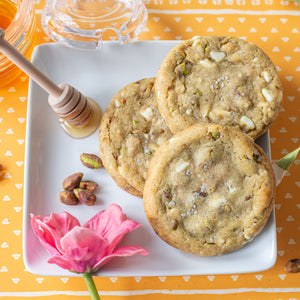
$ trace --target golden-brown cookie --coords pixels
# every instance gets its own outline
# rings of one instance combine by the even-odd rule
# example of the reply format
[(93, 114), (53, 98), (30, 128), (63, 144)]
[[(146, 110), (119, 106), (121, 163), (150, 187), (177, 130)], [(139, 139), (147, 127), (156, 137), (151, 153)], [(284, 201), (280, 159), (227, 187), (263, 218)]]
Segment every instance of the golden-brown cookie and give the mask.
[(237, 127), (254, 139), (266, 132), (278, 115), (282, 100), (281, 83), (275, 67), (268, 56), (257, 46), (252, 43), (234, 37), (224, 36), (203, 36), (184, 41), (177, 45), (167, 54), (160, 67), (156, 80), (156, 95), (159, 109), (170, 129), (175, 133), (193, 124), (201, 122), (225, 124)]
[(148, 220), (159, 237), (171, 245), (181, 250), (202, 256), (208, 256), (221, 255), (238, 249), (250, 241), (262, 230), (270, 215), (273, 207), (275, 195), (275, 182), (273, 170), (268, 158), (264, 152), (252, 139), (237, 128), (209, 123), (198, 123), (178, 133), (157, 149), (149, 165), (147, 179), (144, 191), (144, 207)]
[[(157, 107), (154, 90), (154, 84), (155, 78), (148, 78), (129, 84), (121, 89), (111, 100), (105, 111), (101, 122), (99, 134), (100, 144), (100, 154), (105, 167), (120, 187), (124, 188), (124, 183), (121, 178), (142, 195), (148, 166), (150, 160), (158, 146), (165, 142), (172, 134), (162, 117)], [(130, 189), (126, 191), (133, 193)]]

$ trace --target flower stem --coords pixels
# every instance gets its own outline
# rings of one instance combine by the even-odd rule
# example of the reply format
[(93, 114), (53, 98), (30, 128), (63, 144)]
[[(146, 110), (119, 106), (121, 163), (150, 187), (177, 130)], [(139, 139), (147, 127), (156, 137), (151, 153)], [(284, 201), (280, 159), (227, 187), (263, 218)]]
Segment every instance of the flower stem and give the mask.
[(92, 276), (91, 273), (83, 273), (83, 276), (85, 280), (87, 286), (92, 300), (100, 300), (100, 298)]

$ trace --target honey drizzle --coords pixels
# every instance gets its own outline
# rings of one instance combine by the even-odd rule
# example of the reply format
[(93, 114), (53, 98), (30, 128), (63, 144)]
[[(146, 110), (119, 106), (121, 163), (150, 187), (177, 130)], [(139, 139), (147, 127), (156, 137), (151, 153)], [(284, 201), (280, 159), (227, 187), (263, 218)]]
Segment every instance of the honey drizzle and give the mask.
[(88, 101), (90, 102), (92, 108), (92, 112), (93, 114), (88, 124), (82, 127), (76, 127), (71, 125), (66, 121), (62, 119), (59, 119), (60, 124), (61, 126), (67, 134), (73, 138), (78, 139), (84, 138), (89, 136), (95, 132), (98, 128), (100, 124), (102, 114), (101, 109), (98, 104), (94, 101), (88, 97)]

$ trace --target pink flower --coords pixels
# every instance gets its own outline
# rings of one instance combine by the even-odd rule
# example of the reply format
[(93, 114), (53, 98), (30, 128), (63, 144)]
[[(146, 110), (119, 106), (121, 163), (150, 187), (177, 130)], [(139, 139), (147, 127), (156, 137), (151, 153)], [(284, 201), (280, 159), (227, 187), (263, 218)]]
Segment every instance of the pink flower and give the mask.
[(135, 245), (116, 248), (126, 233), (133, 231), (141, 225), (132, 220), (128, 220), (120, 207), (115, 204), (111, 204), (107, 209), (98, 213), (83, 226), (81, 226), (78, 220), (73, 216), (66, 212), (56, 214), (52, 213), (44, 218), (31, 214), (31, 219), (32, 227), (42, 244), (52, 256), (47, 262), (56, 264), (61, 267), (74, 272), (83, 273), (95, 272), (106, 263), (115, 257), (120, 257), (131, 256), (137, 254), (144, 255), (148, 255), (148, 251), (145, 248)]

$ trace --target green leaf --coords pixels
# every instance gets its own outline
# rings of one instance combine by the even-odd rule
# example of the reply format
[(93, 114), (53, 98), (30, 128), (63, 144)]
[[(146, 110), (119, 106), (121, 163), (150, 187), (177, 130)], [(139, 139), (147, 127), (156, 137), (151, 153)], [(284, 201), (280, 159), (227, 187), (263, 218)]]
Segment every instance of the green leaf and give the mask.
[(300, 151), (300, 147), (295, 150), (289, 153), (277, 162), (276, 163), (279, 167), (287, 171), (288, 171), (291, 166), (297, 157), (297, 156)]

